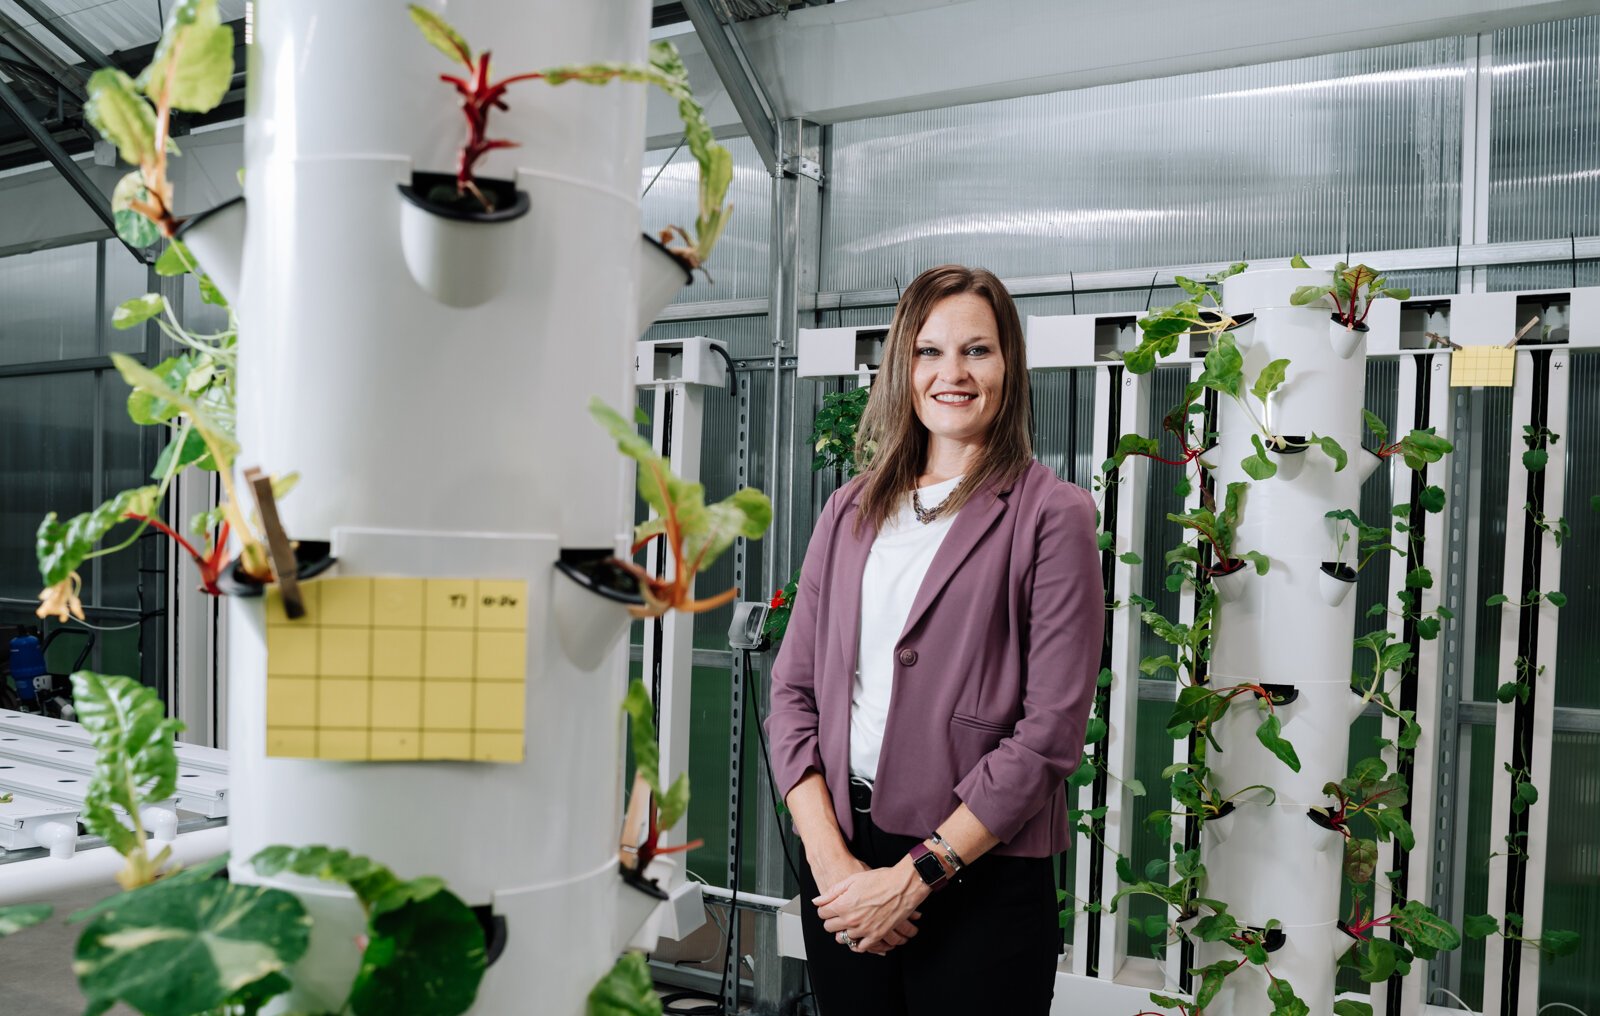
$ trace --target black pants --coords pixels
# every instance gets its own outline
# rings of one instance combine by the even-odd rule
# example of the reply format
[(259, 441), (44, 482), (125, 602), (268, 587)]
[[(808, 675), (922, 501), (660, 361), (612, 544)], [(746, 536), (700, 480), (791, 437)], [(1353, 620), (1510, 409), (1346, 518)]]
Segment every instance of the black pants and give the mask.
[[(801, 861), (802, 921), (808, 966), (820, 1016), (1047, 1016), (1052, 999), (1059, 942), (1058, 910), (1051, 859), (990, 856), (980, 858), (963, 871), (963, 880), (935, 892), (922, 904), (917, 936), (883, 956), (856, 953), (835, 941), (810, 901), (820, 894), (808, 865)], [(855, 856), (873, 868), (896, 864), (919, 838), (886, 833), (858, 810), (850, 846)]]

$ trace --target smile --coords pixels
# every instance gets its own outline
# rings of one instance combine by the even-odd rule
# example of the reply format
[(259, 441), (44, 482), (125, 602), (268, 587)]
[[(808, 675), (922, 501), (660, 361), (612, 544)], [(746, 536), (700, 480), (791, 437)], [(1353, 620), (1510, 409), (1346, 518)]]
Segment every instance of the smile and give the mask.
[(967, 403), (976, 399), (977, 395), (967, 394), (943, 393), (938, 395), (934, 396), (934, 401), (948, 405), (962, 405)]

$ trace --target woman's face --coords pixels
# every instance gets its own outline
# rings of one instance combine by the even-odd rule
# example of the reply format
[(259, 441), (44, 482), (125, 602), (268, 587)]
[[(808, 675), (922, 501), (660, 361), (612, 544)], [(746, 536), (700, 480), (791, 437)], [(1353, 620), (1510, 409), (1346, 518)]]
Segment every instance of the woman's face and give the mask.
[(915, 412), (932, 436), (967, 444), (981, 444), (998, 412), (1005, 367), (1000, 353), (998, 322), (987, 299), (972, 292), (946, 297), (935, 305), (914, 343), (912, 381)]

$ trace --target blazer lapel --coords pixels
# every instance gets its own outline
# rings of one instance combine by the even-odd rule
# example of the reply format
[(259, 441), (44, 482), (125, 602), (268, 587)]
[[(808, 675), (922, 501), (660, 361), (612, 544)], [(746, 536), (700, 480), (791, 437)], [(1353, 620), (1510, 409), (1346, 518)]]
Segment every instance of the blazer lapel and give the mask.
[[(943, 589), (1006, 510), (1009, 488), (997, 490), (991, 486), (974, 495), (958, 513), (932, 561), (915, 598), (902, 635), (912, 630)], [(859, 602), (859, 574), (857, 580), (857, 598)]]

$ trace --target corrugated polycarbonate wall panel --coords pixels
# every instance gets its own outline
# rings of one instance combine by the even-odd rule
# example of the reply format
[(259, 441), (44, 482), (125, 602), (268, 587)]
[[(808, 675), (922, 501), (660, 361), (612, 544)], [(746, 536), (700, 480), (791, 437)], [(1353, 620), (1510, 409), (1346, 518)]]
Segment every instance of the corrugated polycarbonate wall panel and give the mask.
[(983, 265), (1004, 277), (1182, 263), (1453, 244), (1458, 232), (1464, 41), (1448, 39), (837, 124), (826, 189), (822, 290), (849, 291), (905, 285), (921, 270), (948, 260)]
[(1600, 16), (1528, 25), (1496, 32), (1492, 37), (1491, 134), (1489, 236), (1490, 241), (1529, 240), (1600, 234)]
[(1600, 513), (1592, 509), (1590, 497), (1600, 493), (1600, 450), (1593, 437), (1600, 434), (1600, 352), (1574, 352), (1571, 359), (1569, 419), (1562, 437), (1566, 446), (1565, 506), (1562, 513), (1572, 534), (1563, 541), (1559, 587), (1569, 598), (1558, 619), (1556, 706), (1600, 709), (1600, 628), (1591, 622), (1600, 616), (1600, 521)]
[[(767, 297), (770, 290), (771, 179), (749, 140), (741, 136), (724, 142), (734, 158), (733, 179), (724, 203), (733, 205), (733, 213), (706, 266), (711, 275), (697, 271), (694, 284), (683, 288), (674, 302), (696, 302)], [(698, 166), (685, 145), (674, 153), (672, 148), (645, 153), (641, 178), (643, 229), (653, 237), (671, 224), (692, 230), (698, 214)]]

